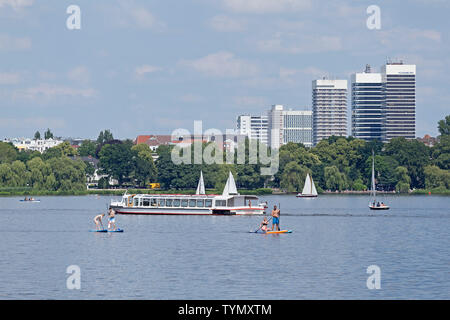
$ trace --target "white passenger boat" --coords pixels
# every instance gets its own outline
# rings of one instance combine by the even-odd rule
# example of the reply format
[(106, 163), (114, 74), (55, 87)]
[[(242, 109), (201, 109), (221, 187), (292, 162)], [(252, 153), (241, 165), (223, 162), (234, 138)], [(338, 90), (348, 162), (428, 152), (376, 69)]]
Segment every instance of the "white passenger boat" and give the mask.
[(125, 193), (119, 202), (112, 201), (110, 205), (118, 214), (173, 215), (253, 215), (264, 214), (265, 208), (264, 204), (258, 202), (258, 197), (250, 195), (240, 195), (237, 190), (234, 178), (230, 171), (229, 177), (224, 188), (222, 195), (206, 195), (204, 185), (202, 173), (201, 174), (196, 194), (194, 195), (170, 194), (129, 194)]

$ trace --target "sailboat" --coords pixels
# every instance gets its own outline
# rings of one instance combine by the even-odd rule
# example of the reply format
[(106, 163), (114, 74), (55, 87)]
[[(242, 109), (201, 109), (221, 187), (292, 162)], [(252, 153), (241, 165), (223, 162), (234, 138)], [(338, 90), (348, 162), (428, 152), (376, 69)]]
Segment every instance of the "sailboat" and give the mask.
[(308, 173), (305, 180), (304, 187), (302, 191), (302, 193), (297, 194), (297, 197), (309, 198), (313, 197), (317, 197), (318, 195), (314, 182), (312, 178)]
[(369, 208), (372, 210), (388, 210), (390, 207), (386, 205), (382, 202), (381, 203), (376, 201), (376, 192), (375, 179), (374, 160), (374, 152), (372, 151), (372, 168), (371, 187), (371, 195), (372, 199), (369, 203)]

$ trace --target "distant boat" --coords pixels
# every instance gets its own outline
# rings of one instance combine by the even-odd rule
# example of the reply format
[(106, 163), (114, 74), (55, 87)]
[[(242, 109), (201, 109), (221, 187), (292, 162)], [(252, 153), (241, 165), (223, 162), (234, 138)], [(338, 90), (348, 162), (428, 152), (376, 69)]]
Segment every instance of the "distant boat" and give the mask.
[(371, 195), (372, 199), (369, 203), (369, 208), (372, 210), (387, 210), (391, 208), (382, 202), (377, 202), (376, 197), (375, 175), (374, 164), (374, 152), (372, 151), (372, 168), (371, 187)]
[(312, 178), (308, 173), (305, 180), (304, 187), (302, 191), (302, 193), (297, 194), (297, 197), (308, 198), (315, 197), (319, 196), (318, 195), (314, 182)]

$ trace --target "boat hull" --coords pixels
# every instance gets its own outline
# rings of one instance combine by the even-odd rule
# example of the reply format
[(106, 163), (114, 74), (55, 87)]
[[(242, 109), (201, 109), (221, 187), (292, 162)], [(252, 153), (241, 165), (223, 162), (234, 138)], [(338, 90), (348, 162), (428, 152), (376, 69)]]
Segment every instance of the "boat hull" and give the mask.
[(379, 207), (377, 207), (369, 206), (370, 210), (389, 210), (390, 208), (389, 206)]
[(197, 209), (181, 208), (177, 209), (169, 208), (153, 208), (119, 207), (111, 206), (112, 210), (113, 208), (117, 214), (144, 215), (261, 215), (265, 213), (263, 208), (226, 208), (221, 209), (217, 208)]
[(316, 195), (307, 195), (299, 194), (295, 197), (300, 198), (315, 198), (318, 196)]

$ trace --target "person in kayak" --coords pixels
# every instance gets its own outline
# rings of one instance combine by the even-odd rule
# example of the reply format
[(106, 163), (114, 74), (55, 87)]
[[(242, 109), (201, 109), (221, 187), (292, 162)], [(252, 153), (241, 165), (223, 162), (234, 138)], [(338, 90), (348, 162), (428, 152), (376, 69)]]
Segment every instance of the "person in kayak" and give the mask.
[(275, 205), (274, 204), (274, 209), (272, 211), (272, 231), (273, 231), (276, 224), (277, 229), (277, 231), (280, 231), (279, 222), (280, 214), (280, 210), (276, 208), (278, 207)]
[(104, 228), (102, 222), (102, 218), (106, 215), (103, 213), (104, 214), (100, 214), (96, 216), (95, 215), (94, 222), (96, 224), (97, 230), (104, 230)]
[(264, 218), (260, 225), (260, 229), (264, 232), (270, 231), (269, 230), (268, 226), (269, 222), (267, 219), (267, 217), (264, 217)]
[(109, 210), (109, 218), (108, 229), (111, 229), (112, 226), (114, 226), (114, 229), (112, 230), (116, 230), (117, 228), (115, 224), (115, 212), (111, 207)]

